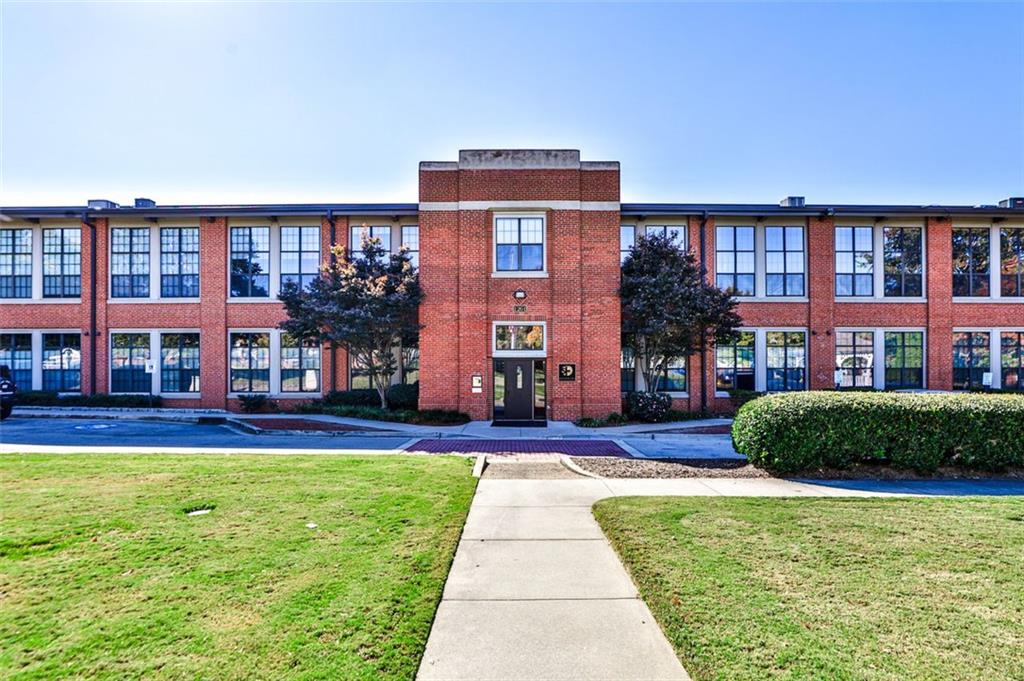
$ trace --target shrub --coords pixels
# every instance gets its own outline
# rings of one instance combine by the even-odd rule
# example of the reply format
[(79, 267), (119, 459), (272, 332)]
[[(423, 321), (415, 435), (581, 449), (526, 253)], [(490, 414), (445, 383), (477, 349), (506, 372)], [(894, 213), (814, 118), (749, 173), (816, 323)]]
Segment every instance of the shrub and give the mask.
[(249, 413), (253, 413), (278, 410), (277, 402), (270, 400), (266, 394), (252, 393), (254, 394), (243, 394), (238, 396), (238, 401), (243, 412)]
[(357, 406), (380, 407), (380, 397), (378, 393), (375, 389), (353, 389), (355, 390), (333, 391), (328, 392), (323, 398), (322, 403), (329, 406)]
[(856, 463), (890, 463), (893, 467), (930, 472), (943, 465), (985, 470), (999, 470), (1011, 465), (1024, 465), (1024, 396), (943, 393), (939, 394), (806, 392), (766, 396), (748, 403), (739, 410), (732, 428), (733, 445), (753, 463), (780, 473), (795, 473), (821, 467), (844, 468)]
[(626, 412), (629, 417), (636, 420), (651, 423), (660, 422), (666, 419), (671, 408), (671, 398), (668, 394), (662, 393), (632, 392), (626, 395)]
[(16, 393), (15, 397), (17, 405), (30, 406), (91, 407), (96, 408), (159, 408), (163, 406), (161, 397), (142, 394), (136, 395), (112, 395), (101, 393), (90, 395), (63, 395), (50, 391), (25, 391)]
[(468, 415), (456, 411), (433, 409), (420, 411), (414, 410), (385, 410), (378, 407), (352, 406), (322, 406), (316, 412), (330, 415), (379, 421), (388, 421), (413, 424), (430, 425), (455, 425), (467, 423), (471, 420)]
[(580, 427), (593, 428), (620, 425), (628, 422), (628, 418), (624, 415), (616, 412), (612, 412), (606, 416), (597, 418), (589, 417), (584, 417), (576, 421), (574, 424)]
[(387, 392), (387, 399), (389, 408), (393, 410), (404, 409), (410, 409), (414, 410), (418, 407), (419, 383), (417, 382), (411, 384), (399, 384), (391, 386)]

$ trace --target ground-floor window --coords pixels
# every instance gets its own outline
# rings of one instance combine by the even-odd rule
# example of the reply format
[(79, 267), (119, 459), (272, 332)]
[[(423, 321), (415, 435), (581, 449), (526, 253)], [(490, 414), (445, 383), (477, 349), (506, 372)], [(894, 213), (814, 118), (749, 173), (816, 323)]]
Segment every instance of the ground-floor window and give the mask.
[(924, 333), (919, 331), (897, 331), (884, 333), (885, 353), (885, 389), (922, 389), (924, 385)]
[(320, 386), (321, 350), (319, 343), (314, 339), (304, 339), (300, 340), (287, 334), (281, 334), (281, 392), (319, 392)]
[(635, 354), (632, 348), (628, 347), (622, 347), (621, 351), (620, 366), (620, 383), (622, 392), (632, 392), (636, 390), (636, 367)]
[(495, 351), (544, 351), (544, 325), (524, 324), (497, 324), (495, 328)]
[(200, 342), (198, 333), (161, 333), (161, 392), (182, 393), (200, 393)]
[(270, 392), (270, 333), (232, 333), (230, 340), (230, 386), (233, 393)]
[(870, 331), (840, 331), (835, 333), (836, 343), (836, 369), (838, 373), (838, 388), (853, 388), (857, 387), (872, 388), (874, 381), (874, 333)]
[[(419, 349), (412, 347), (395, 350), (395, 355), (399, 362), (399, 366), (395, 375), (388, 384), (398, 382), (410, 385), (419, 381)], [(349, 389), (371, 389), (376, 387), (371, 384), (370, 373), (364, 362), (355, 356), (349, 354)]]
[(21, 391), (30, 390), (32, 386), (32, 345), (31, 334), (0, 334), (0, 364), (8, 367), (11, 373), (11, 378)]
[(767, 376), (766, 385), (768, 391), (781, 391), (802, 390), (806, 389), (806, 334), (802, 331), (767, 331), (766, 336), (766, 362)]
[(113, 333), (111, 337), (111, 392), (120, 393), (150, 393), (152, 386), (152, 376), (145, 371), (150, 352), (150, 338), (148, 333)]
[(958, 332), (953, 334), (953, 389), (960, 389), (979, 388), (984, 386), (983, 379), (984, 374), (990, 370), (991, 365), (989, 332)]
[(657, 392), (686, 392), (687, 388), (687, 368), (685, 359), (671, 359), (658, 377), (657, 384)]
[(402, 383), (410, 385), (419, 382), (419, 349), (415, 347), (408, 347), (401, 350), (401, 371)]
[(751, 331), (741, 331), (733, 342), (728, 344), (721, 344), (716, 347), (716, 390), (726, 392), (733, 390), (755, 390), (755, 333)]
[(1011, 331), (1001, 333), (1001, 354), (1002, 388), (1007, 389), (1024, 391), (1024, 331)]
[(79, 392), (81, 388), (81, 335), (76, 333), (42, 334), (42, 390), (62, 392)]

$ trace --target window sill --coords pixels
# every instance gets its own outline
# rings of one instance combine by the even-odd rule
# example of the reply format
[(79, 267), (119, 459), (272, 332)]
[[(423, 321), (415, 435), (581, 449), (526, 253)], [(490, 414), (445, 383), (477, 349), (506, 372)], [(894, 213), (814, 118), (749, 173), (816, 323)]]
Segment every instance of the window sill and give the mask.
[(667, 395), (673, 399), (689, 399), (689, 392), (669, 391), (659, 391), (659, 394), (663, 394)]
[(979, 297), (953, 297), (952, 302), (956, 304), (1014, 304), (1019, 305), (1024, 304), (1024, 297), (1003, 297), (999, 298), (978, 296)]
[(197, 400), (201, 399), (201, 393), (184, 393), (162, 392), (157, 395), (164, 399), (187, 400)]
[(490, 274), (492, 278), (548, 278), (549, 274), (545, 271), (494, 271)]
[(15, 305), (38, 304), (59, 304), (80, 305), (82, 302), (81, 298), (0, 298), (0, 304), (8, 305), (9, 304)]
[(927, 297), (900, 297), (896, 296), (888, 297), (882, 297), (866, 296), (862, 297), (852, 296), (846, 296), (842, 297), (835, 297), (834, 302), (838, 304), (845, 303), (854, 303), (881, 304), (890, 303), (903, 304), (912, 303), (916, 304), (927, 303)]
[(292, 399), (318, 399), (322, 397), (322, 393), (316, 392), (297, 393), (293, 392), (276, 393), (266, 392), (242, 393), (229, 393), (226, 394), (228, 399), (238, 399), (244, 396), (253, 395), (261, 395), (273, 400), (283, 399), (287, 400)]
[(275, 298), (269, 298), (261, 297), (257, 298), (253, 297), (248, 298), (242, 297), (229, 298), (225, 302), (229, 304), (273, 304), (284, 305), (281, 301)]
[(199, 298), (109, 298), (106, 302), (113, 305), (124, 304), (168, 304), (197, 303), (201, 302)]
[(809, 298), (805, 296), (804, 297), (770, 296), (733, 296), (734, 299), (741, 303), (809, 303)]
[(521, 358), (525, 359), (530, 358), (546, 358), (546, 350), (494, 350), (492, 356), (495, 359), (514, 359)]

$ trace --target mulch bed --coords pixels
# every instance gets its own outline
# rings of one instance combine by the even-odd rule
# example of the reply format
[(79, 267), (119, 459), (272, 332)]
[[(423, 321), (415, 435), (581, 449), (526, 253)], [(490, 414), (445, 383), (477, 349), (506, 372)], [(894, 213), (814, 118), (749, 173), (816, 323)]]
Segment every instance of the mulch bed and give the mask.
[(686, 428), (679, 428), (666, 430), (650, 431), (651, 433), (662, 434), (731, 434), (731, 425), (725, 424), (726, 425), (705, 426)]
[(382, 429), (322, 421), (296, 418), (294, 419), (245, 419), (245, 422), (263, 430), (280, 431), (288, 430), (297, 431), (316, 431), (339, 432), (362, 431), (378, 431)]
[(571, 456), (614, 457), (630, 458), (629, 454), (613, 442), (596, 440), (544, 440), (424, 439), (410, 446), (407, 451), (442, 454), (452, 453), (521, 454), (566, 454)]
[(773, 477), (768, 473), (742, 461), (716, 460), (663, 460), (599, 458), (580, 456), (571, 460), (585, 471), (608, 478), (693, 478), (697, 477), (716, 478), (764, 478)]

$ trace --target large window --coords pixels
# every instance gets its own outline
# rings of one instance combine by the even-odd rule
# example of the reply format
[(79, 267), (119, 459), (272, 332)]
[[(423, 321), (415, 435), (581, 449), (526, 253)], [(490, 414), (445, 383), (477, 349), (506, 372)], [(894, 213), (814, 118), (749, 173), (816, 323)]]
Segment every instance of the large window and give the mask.
[(31, 334), (0, 334), (0, 365), (6, 366), (10, 369), (12, 378), (19, 390), (24, 391), (32, 390), (32, 347)]
[(281, 392), (320, 392), (321, 347), (315, 339), (298, 339), (286, 334), (281, 335)]
[(835, 333), (836, 343), (836, 369), (839, 373), (839, 388), (873, 388), (874, 376), (874, 333), (869, 331), (845, 332), (840, 331)]
[(732, 291), (735, 296), (753, 296), (755, 292), (755, 243), (753, 226), (718, 226), (716, 230), (715, 240), (716, 252), (716, 283), (719, 288)]
[(32, 298), (32, 229), (0, 229), (0, 298)]
[(145, 371), (150, 354), (150, 338), (148, 333), (113, 333), (111, 337), (111, 392), (120, 393), (150, 393), (152, 386), (152, 376)]
[(544, 329), (543, 325), (519, 324), (500, 324), (495, 326), (495, 351), (544, 351)]
[(43, 334), (42, 339), (43, 352), (42, 357), (42, 389), (47, 391), (68, 392), (79, 392), (81, 388), (81, 338), (79, 334), (55, 333), (57, 334)]
[(620, 264), (624, 263), (626, 259), (629, 255), (635, 243), (636, 237), (636, 229), (634, 225), (620, 225)]
[(418, 382), (419, 378), (419, 348), (415, 347), (403, 347), (400, 354), (401, 362), (401, 382), (410, 385)]
[(403, 225), (401, 229), (401, 237), (402, 241), (401, 246), (407, 250), (407, 254), (413, 267), (419, 268), (419, 255), (420, 251), (419, 236), (419, 225)]
[(373, 388), (371, 380), (370, 372), (365, 363), (359, 358), (353, 355), (349, 355), (349, 389), (352, 390)]
[(316, 226), (282, 226), (281, 231), (281, 289), (288, 283), (293, 283), (302, 288), (306, 287), (319, 275), (320, 259), (320, 228)]
[(802, 227), (790, 226), (765, 226), (766, 288), (768, 296), (805, 296), (804, 259), (804, 231)]
[(367, 240), (376, 239), (380, 241), (380, 246), (385, 252), (385, 258), (391, 251), (391, 227), (387, 225), (379, 226), (371, 226), (362, 225), (350, 227), (349, 254), (351, 258), (361, 258), (363, 239)]
[(884, 293), (885, 297), (918, 297), (923, 295), (923, 283), (922, 232), (921, 228), (901, 227), (885, 227), (883, 231)]
[(968, 389), (974, 387), (984, 387), (983, 375), (991, 370), (989, 332), (959, 332), (953, 334), (953, 389)]
[(716, 390), (725, 392), (735, 390), (755, 390), (755, 333), (750, 331), (739, 332), (736, 339), (731, 344), (719, 344), (716, 348)]
[(161, 392), (174, 393), (200, 393), (200, 338), (198, 333), (161, 333)]
[(495, 217), (495, 267), (497, 271), (544, 271), (544, 230), (545, 218), (539, 217)]
[(270, 227), (231, 227), (231, 297), (269, 297), (270, 247)]
[(131, 228), (112, 228), (111, 233), (111, 298), (149, 297), (150, 247), (150, 231), (148, 227)]
[(885, 389), (922, 389), (924, 385), (924, 333), (917, 331), (896, 331), (884, 333), (885, 355)]
[(662, 392), (686, 392), (687, 388), (687, 367), (685, 359), (672, 359), (661, 374), (657, 378), (657, 391)]
[(81, 294), (81, 230), (77, 228), (52, 228), (43, 230), (43, 296), (49, 298), (78, 298)]
[(835, 228), (835, 296), (873, 296), (874, 281), (873, 231), (871, 227), (846, 227), (840, 226)]
[(967, 297), (977, 296), (982, 297), (990, 295), (990, 232), (988, 228), (978, 229), (954, 229), (952, 235), (953, 267), (953, 295)]
[(686, 249), (686, 227), (681, 225), (645, 225), (643, 229), (643, 237), (647, 237), (656, 236), (665, 238), (666, 237), (674, 244), (682, 249)]
[(1000, 274), (1001, 296), (1006, 297), (1024, 297), (1024, 227), (1017, 228), (1005, 228), (1000, 230)]
[(806, 386), (806, 344), (805, 333), (801, 331), (792, 332), (768, 331), (766, 335), (767, 356), (766, 354), (767, 391), (784, 391), (803, 390)]
[(199, 281), (199, 229), (192, 227), (181, 228), (177, 227), (161, 228), (161, 296), (170, 298), (185, 297), (196, 297), (200, 296)]
[(251, 393), (270, 392), (270, 335), (266, 333), (232, 333), (230, 355), (230, 390), (235, 393)]
[(636, 390), (636, 366), (635, 355), (633, 349), (624, 345), (621, 349), (620, 366), (620, 390), (623, 392), (632, 392)]
[(1001, 332), (1001, 359), (1002, 387), (1006, 389), (1024, 391), (1024, 331)]

